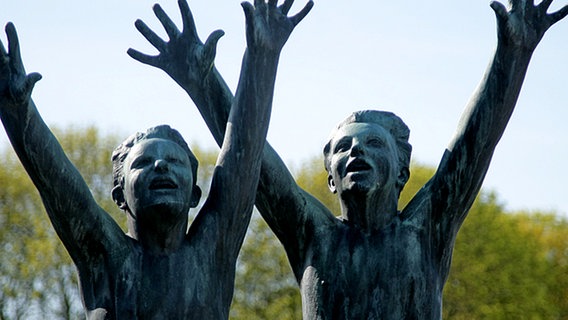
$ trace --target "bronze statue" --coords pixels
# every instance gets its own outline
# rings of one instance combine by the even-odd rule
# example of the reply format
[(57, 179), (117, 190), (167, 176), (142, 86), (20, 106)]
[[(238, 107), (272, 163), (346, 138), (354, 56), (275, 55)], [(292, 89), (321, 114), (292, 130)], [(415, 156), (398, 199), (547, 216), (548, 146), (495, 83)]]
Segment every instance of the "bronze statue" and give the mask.
[[(26, 75), (20, 55), (19, 41), (13, 23), (7, 23), (8, 51), (0, 44), (0, 116), (14, 149), (38, 190), (54, 227), (78, 269), (82, 296), (88, 319), (227, 319), (233, 292), (236, 260), (251, 216), (260, 169), (261, 157), (270, 115), (275, 77), (280, 51), (294, 28), (311, 9), (311, 1), (298, 15), (287, 17), (292, 1), (288, 0), (280, 7), (273, 0), (243, 3), (246, 20), (247, 47), (243, 60), (241, 76), (235, 98), (231, 103), (225, 138), (212, 179), (211, 190), (204, 205), (188, 230), (188, 211), (197, 205), (201, 192), (195, 184), (197, 161), (179, 133), (168, 126), (159, 126), (131, 136), (113, 153), (114, 201), (127, 214), (128, 234), (124, 233), (117, 224), (95, 201), (80, 174), (70, 162), (58, 142), (40, 116), (31, 97), (33, 86), (42, 77), (37, 73)], [(194, 29), (192, 18), (186, 14), (183, 25)], [(187, 2), (179, 1), (181, 11), (190, 12)], [(160, 17), (161, 7), (154, 6), (156, 12)]]
[[(457, 233), (480, 189), (494, 150), (513, 112), (532, 54), (547, 30), (568, 14), (568, 5), (553, 13), (547, 13), (553, 0), (543, 0), (537, 5), (528, 0), (509, 0), (509, 9), (497, 1), (490, 4), (497, 17), (498, 41), (494, 57), (480, 85), (468, 105), (455, 135), (445, 152), (434, 176), (402, 211), (397, 210), (399, 194), (409, 177), (410, 147), (408, 140), (409, 131), (405, 124), (392, 113), (377, 111), (356, 112), (338, 126), (324, 149), (325, 163), (329, 178), (329, 189), (338, 195), (341, 205), (341, 217), (337, 218), (317, 200), (299, 187), (278, 155), (269, 144), (265, 144), (260, 179), (255, 204), (283, 245), (301, 290), (304, 319), (440, 319), (442, 312), (442, 291), (449, 272), (452, 253)], [(218, 143), (222, 142), (232, 94), (213, 65), (215, 42), (207, 40), (204, 45), (198, 38), (195, 30), (185, 30), (180, 34), (170, 20), (162, 16), (161, 21), (170, 37), (177, 36), (176, 40), (157, 47), (161, 54), (151, 59), (131, 50), (132, 57), (142, 62), (162, 69), (186, 90), (195, 103)], [(138, 30), (147, 36), (152, 32), (144, 26)], [(182, 10), (182, 17), (189, 13)]]

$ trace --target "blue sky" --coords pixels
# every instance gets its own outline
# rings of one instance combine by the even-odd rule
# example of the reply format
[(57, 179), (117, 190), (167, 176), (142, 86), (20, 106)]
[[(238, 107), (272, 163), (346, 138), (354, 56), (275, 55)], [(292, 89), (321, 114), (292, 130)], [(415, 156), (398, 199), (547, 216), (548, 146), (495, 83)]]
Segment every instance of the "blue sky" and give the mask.
[[(277, 81), (269, 140), (287, 163), (293, 165), (319, 155), (332, 127), (352, 111), (371, 108), (393, 111), (404, 119), (411, 129), (413, 160), (435, 166), (452, 136), (464, 107), (486, 68), (496, 43), (494, 14), (486, 1), (439, 1), (435, 3), (412, 1), (362, 1), (317, 1), (312, 11), (293, 33), (282, 54)], [(163, 72), (132, 60), (126, 53), (129, 46), (147, 53), (156, 52), (132, 25), (139, 17), (162, 35), (161, 27), (150, 9), (155, 1), (128, 0), (70, 1), (57, 0), (51, 1), (27, 0), (23, 1), (5, 1), (0, 12), (0, 23), (14, 22), (19, 32), (24, 62), (28, 71), (39, 71), (44, 77), (36, 86), (33, 97), (47, 123), (60, 126), (94, 124), (106, 131), (127, 135), (158, 124), (167, 123), (180, 130), (187, 140), (205, 146), (214, 146), (213, 140), (188, 96)], [(509, 209), (553, 210), (568, 216), (568, 195), (564, 182), (568, 181), (567, 159), (568, 113), (565, 93), (568, 88), (568, 42), (568, 20), (551, 29), (535, 53), (516, 110), (495, 154), (483, 188), (496, 191)], [(223, 29), (227, 33), (219, 42), (216, 65), (232, 88), (236, 87), (244, 45), (244, 17), (238, 1), (218, 0), (189, 0), (202, 39), (215, 29)], [(174, 21), (180, 22), (176, 0), (159, 2)], [(306, 2), (297, 0), (291, 12), (297, 12)], [(0, 141), (4, 145), (8, 142), (2, 130)], [(554, 10), (565, 4), (559, 1), (552, 6)]]

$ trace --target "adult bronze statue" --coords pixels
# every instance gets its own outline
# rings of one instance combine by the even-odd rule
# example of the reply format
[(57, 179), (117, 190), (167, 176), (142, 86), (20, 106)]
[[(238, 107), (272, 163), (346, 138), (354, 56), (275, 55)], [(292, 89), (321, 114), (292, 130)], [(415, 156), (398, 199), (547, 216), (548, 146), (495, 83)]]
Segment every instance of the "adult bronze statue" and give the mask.
[[(116, 149), (113, 155), (113, 199), (127, 214), (128, 234), (124, 233), (111, 217), (95, 202), (80, 174), (70, 162), (57, 141), (41, 118), (31, 98), (32, 87), (42, 77), (36, 73), (26, 75), (21, 58), (16, 30), (11, 22), (6, 25), (9, 50), (0, 45), (0, 115), (11, 142), (22, 163), (39, 191), (54, 227), (78, 269), (82, 296), (88, 319), (227, 319), (233, 291), (236, 260), (250, 219), (260, 170), (261, 156), (269, 121), (275, 77), (280, 51), (294, 28), (311, 9), (311, 1), (297, 16), (287, 17), (291, 1), (286, 1), (283, 6), (276, 6), (276, 1), (243, 3), (246, 20), (247, 47), (243, 60), (241, 79), (228, 117), (227, 134), (214, 170), (210, 195), (188, 230), (188, 211), (197, 205), (201, 192), (195, 184), (197, 161), (178, 132), (167, 126), (159, 126), (130, 137)], [(180, 2), (181, 10), (189, 10), (186, 2)], [(193, 21), (185, 19), (183, 24), (192, 25)]]
[[(409, 178), (410, 146), (408, 142), (409, 131), (402, 121), (391, 112), (365, 111), (354, 113), (337, 127), (324, 149), (325, 165), (328, 172), (330, 189), (337, 194), (341, 203), (341, 217), (337, 218), (324, 206), (298, 186), (282, 161), (269, 144), (265, 145), (260, 179), (255, 205), (284, 246), (301, 291), (304, 319), (440, 319), (442, 312), (442, 291), (449, 272), (452, 252), (457, 233), (480, 189), (494, 150), (514, 109), (532, 54), (548, 28), (568, 15), (568, 6), (554, 13), (547, 13), (553, 0), (544, 0), (535, 6), (532, 0), (510, 0), (508, 9), (498, 1), (490, 4), (497, 18), (498, 40), (495, 54), (481, 83), (467, 107), (456, 133), (445, 152), (434, 176), (402, 211), (397, 211), (399, 194)], [(197, 106), (218, 143), (222, 142), (232, 94), (213, 65), (215, 42), (210, 40), (201, 43), (193, 27), (180, 33), (167, 17), (158, 16), (173, 41), (158, 47), (160, 54), (152, 58), (130, 50), (132, 58), (162, 69), (186, 90)], [(154, 34), (141, 24), (138, 29), (145, 35)], [(187, 20), (190, 13), (182, 9), (182, 16)]]

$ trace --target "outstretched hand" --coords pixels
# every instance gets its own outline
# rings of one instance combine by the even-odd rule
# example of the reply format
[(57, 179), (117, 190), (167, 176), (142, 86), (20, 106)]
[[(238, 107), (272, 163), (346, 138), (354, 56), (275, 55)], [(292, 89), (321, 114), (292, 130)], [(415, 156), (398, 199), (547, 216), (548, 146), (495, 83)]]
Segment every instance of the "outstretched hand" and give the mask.
[[(135, 21), (135, 26), (140, 33), (159, 51), (159, 55), (148, 55), (131, 48), (127, 52), (132, 58), (142, 63), (156, 67), (164, 71), (186, 90), (197, 91), (202, 88), (202, 84), (213, 69), (217, 43), (224, 34), (222, 30), (213, 31), (204, 43), (200, 40), (196, 30), (194, 19), (186, 0), (178, 0), (183, 26), (181, 31), (158, 4), (154, 5), (153, 11), (165, 30), (169, 39), (168, 42), (162, 39), (141, 20)], [(293, 3), (293, 0), (285, 0), (281, 6), (276, 7), (277, 0), (269, 0), (267, 4), (262, 0), (255, 0), (253, 5), (246, 2), (242, 4), (247, 19), (247, 40), (249, 48), (260, 48), (276, 50), (280, 50), (297, 24), (306, 16), (313, 6), (313, 2), (310, 0), (299, 13), (291, 17), (286, 17)]]
[(8, 52), (0, 40), (0, 108), (4, 108), (8, 106), (17, 106), (25, 104), (30, 100), (32, 91), (35, 83), (41, 79), (41, 75), (37, 73), (26, 74), (21, 57), (17, 33), (14, 25), (10, 21), (5, 28), (8, 40)]
[(242, 6), (245, 13), (246, 21), (246, 32), (248, 49), (253, 51), (261, 48), (279, 53), (295, 27), (309, 12), (313, 6), (313, 0), (309, 1), (300, 12), (293, 16), (289, 17), (287, 15), (294, 1), (295, 0), (285, 0), (282, 5), (277, 6), (277, 0), (268, 0), (268, 3), (263, 0), (255, 0), (253, 5), (248, 2), (243, 2)]
[(164, 28), (169, 38), (167, 42), (162, 39), (141, 20), (135, 21), (135, 27), (159, 52), (158, 56), (153, 56), (145, 54), (130, 48), (127, 52), (131, 57), (138, 61), (158, 68), (164, 71), (183, 87), (188, 86), (194, 86), (204, 80), (213, 68), (216, 51), (217, 42), (225, 33), (221, 30), (216, 30), (208, 37), (205, 43), (200, 40), (197, 33), (194, 19), (186, 0), (179, 0), (178, 2), (183, 23), (183, 29), (181, 32), (175, 24), (157, 3), (152, 9)]
[(554, 0), (543, 0), (538, 5), (534, 5), (534, 0), (509, 0), (509, 10), (502, 3), (495, 1), (491, 2), (491, 7), (495, 12), (498, 23), (498, 34), (499, 40), (502, 44), (509, 45), (530, 50), (534, 50), (546, 32), (551, 26), (565, 17), (568, 13), (568, 5), (557, 11), (550, 14), (547, 12)]

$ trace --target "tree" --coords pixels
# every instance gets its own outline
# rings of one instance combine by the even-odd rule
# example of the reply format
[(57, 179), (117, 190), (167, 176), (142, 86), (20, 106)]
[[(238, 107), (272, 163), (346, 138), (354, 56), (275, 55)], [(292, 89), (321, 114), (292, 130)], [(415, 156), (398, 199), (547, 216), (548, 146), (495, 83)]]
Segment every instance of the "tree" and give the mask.
[(546, 300), (546, 304), (551, 307), (551, 319), (568, 319), (568, 219), (559, 217), (553, 213), (533, 212), (520, 212), (515, 215), (519, 229), (523, 232), (530, 234), (537, 241), (540, 248), (539, 255), (546, 265), (546, 271), (547, 277), (541, 280), (546, 283), (548, 295)]
[(301, 300), (297, 283), (294, 277), (283, 248), (280, 243), (259, 214), (255, 211), (245, 241), (240, 253), (236, 272), (235, 291), (230, 312), (230, 319), (256, 320), (267, 319), (281, 320), (301, 319)]
[(506, 213), (493, 194), (483, 194), (473, 207), (457, 239), (450, 277), (444, 290), (444, 314), (446, 318), (457, 319), (556, 319), (556, 307), (549, 302), (551, 290), (549, 283), (554, 275), (549, 273), (549, 265), (543, 253), (545, 249), (531, 231), (521, 227), (519, 222), (523, 220), (520, 216)]

